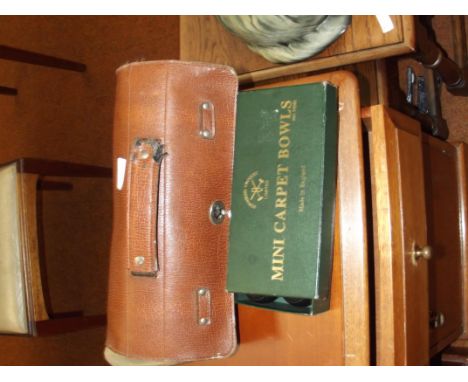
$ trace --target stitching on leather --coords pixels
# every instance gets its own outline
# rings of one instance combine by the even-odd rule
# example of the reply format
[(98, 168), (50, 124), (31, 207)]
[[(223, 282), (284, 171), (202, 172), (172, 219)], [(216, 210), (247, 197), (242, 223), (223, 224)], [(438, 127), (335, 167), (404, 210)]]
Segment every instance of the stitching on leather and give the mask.
[[(238, 345), (237, 340), (236, 323), (235, 314), (235, 306), (233, 294), (228, 294), (227, 299), (229, 301), (229, 305), (233, 307), (231, 314), (229, 318), (231, 324), (230, 327), (231, 331), (230, 335), (231, 341), (231, 345), (227, 352), (220, 357), (226, 357), (232, 355), (236, 350)], [(232, 101), (233, 105), (232, 118), (232, 124), (235, 124), (236, 119), (237, 107), (237, 81), (235, 81), (234, 88), (234, 95)], [(234, 161), (235, 135), (235, 126), (232, 126), (232, 130), (231, 135), (232, 136), (230, 169), (231, 168), (232, 170)], [(232, 187), (232, 183), (228, 191), (226, 200), (228, 208), (232, 208), (232, 196), (230, 192)], [(226, 232), (227, 232), (225, 239), (227, 242), (229, 239), (230, 225), (231, 221), (228, 219)], [(226, 276), (227, 274), (227, 255), (226, 257)], [(228, 251), (228, 245), (227, 248)]]
[[(232, 314), (229, 318), (231, 324), (234, 322), (234, 325), (230, 325), (227, 328), (231, 331), (230, 336), (232, 341), (232, 345), (234, 345), (235, 350), (237, 343), (237, 339), (235, 327), (235, 307), (232, 310)], [(225, 230), (218, 230), (221, 232), (218, 236), (217, 244), (216, 249), (216, 258), (219, 258), (220, 248), (220, 244), (223, 239), (228, 241), (230, 224), (228, 224)], [(223, 297), (229, 301), (229, 306), (233, 306), (233, 299), (232, 294), (226, 291), (222, 291), (225, 293), (225, 297)], [(227, 273), (227, 267), (225, 270), (225, 276)], [(232, 351), (230, 347), (228, 354)], [(228, 246), (225, 246), (226, 250), (227, 250)], [(226, 258), (226, 265), (227, 263), (227, 256)], [(229, 196), (230, 188), (228, 192)], [(217, 358), (216, 356), (212, 358)]]
[[(232, 307), (232, 313), (230, 317), (231, 323), (230, 330), (231, 328), (231, 338), (232, 342), (231, 347), (226, 354), (223, 355), (227, 357), (231, 355), (236, 351), (238, 345), (237, 342), (237, 337), (236, 326), (234, 294), (229, 294), (228, 296), (229, 302)], [(234, 89), (233, 105), (232, 124), (233, 124), (232, 129), (231, 159), (230, 168), (233, 168), (234, 161), (235, 139), (235, 128), (237, 109), (237, 96), (238, 92), (237, 87), (237, 79), (233, 85)], [(232, 197), (231, 193), (233, 174), (231, 174), (231, 184), (228, 192), (226, 201), (229, 203), (229, 209), (233, 208), (232, 207)], [(227, 235), (225, 239), (228, 243), (229, 239), (230, 226), (231, 222), (230, 219), (228, 220)], [(227, 275), (227, 259), (226, 257), (226, 277)], [(227, 248), (228, 251), (228, 245)]]
[[(129, 264), (128, 263), (130, 254), (129, 251), (129, 232), (130, 208), (129, 191), (129, 186), (131, 183), (131, 166), (127, 166), (128, 171), (126, 192), (127, 198), (127, 203), (126, 207), (127, 211), (126, 221), (127, 249), (127, 254), (126, 259), (128, 268)], [(130, 121), (131, 99), (131, 78), (133, 66), (132, 65), (129, 69), (128, 86), (128, 103), (127, 126), (127, 134), (126, 149), (129, 150), (130, 136)], [(125, 300), (125, 318), (126, 316), (125, 325), (126, 329), (125, 330), (126, 355), (130, 354), (129, 353), (129, 347), (128, 334), (129, 330), (128, 325), (129, 320), (128, 318), (129, 304), (129, 300), (127, 297)], [(126, 296), (129, 297), (129, 278), (128, 273), (125, 278), (126, 284)], [(127, 161), (130, 159), (128, 150)]]
[[(163, 190), (163, 196), (161, 204), (163, 211), (164, 216), (163, 221), (162, 235), (163, 241), (163, 249), (162, 253), (166, 255), (166, 209), (167, 201), (166, 203), (167, 179), (167, 165), (162, 168), (164, 174), (163, 183), (164, 181)], [(164, 94), (165, 99), (164, 102), (164, 136), (162, 139), (162, 143), (165, 144), (166, 139), (167, 119), (167, 112), (168, 88), (170, 72), (170, 66), (167, 66), (165, 78), (166, 80), (164, 88), (165, 89)], [(162, 279), (163, 285), (162, 293), (163, 297), (163, 308), (165, 305), (165, 289), (166, 282), (165, 269), (165, 256), (161, 256)], [(167, 353), (166, 352), (166, 320), (165, 309), (163, 309), (163, 329), (162, 342), (163, 354)]]
[(196, 66), (202, 68), (214, 68), (226, 71), (233, 75), (237, 78), (237, 73), (233, 67), (226, 65), (210, 63), (199, 61), (190, 61), (168, 60), (155, 60), (153, 61), (139, 61), (128, 63), (120, 67), (115, 71), (118, 72), (127, 67), (139, 66), (150, 65), (158, 65), (189, 66), (193, 67)]

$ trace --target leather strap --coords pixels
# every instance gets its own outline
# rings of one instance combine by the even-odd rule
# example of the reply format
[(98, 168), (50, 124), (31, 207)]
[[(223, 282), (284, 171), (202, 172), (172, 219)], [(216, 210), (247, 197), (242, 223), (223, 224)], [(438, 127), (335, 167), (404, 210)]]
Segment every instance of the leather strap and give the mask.
[(156, 276), (158, 270), (157, 247), (157, 219), (160, 166), (164, 155), (163, 146), (160, 141), (153, 139), (137, 139), (130, 151), (130, 162), (128, 178), (129, 184), (129, 251), (129, 269), (133, 276)]

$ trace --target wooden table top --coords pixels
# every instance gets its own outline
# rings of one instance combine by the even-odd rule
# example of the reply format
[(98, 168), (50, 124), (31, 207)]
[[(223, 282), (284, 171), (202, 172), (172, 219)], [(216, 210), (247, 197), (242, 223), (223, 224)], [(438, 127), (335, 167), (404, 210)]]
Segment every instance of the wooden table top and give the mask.
[(292, 64), (283, 65), (270, 63), (259, 55), (249, 50), (246, 44), (230, 33), (218, 22), (214, 16), (181, 16), (180, 25), (180, 56), (181, 60), (202, 61), (230, 65), (238, 72), (240, 83), (261, 81), (294, 74), (310, 72), (360, 62), (378, 59), (408, 53), (415, 49), (414, 16), (390, 16), (395, 27), (385, 34), (375, 16), (353, 16), (351, 25), (343, 35), (321, 53), (307, 60)]

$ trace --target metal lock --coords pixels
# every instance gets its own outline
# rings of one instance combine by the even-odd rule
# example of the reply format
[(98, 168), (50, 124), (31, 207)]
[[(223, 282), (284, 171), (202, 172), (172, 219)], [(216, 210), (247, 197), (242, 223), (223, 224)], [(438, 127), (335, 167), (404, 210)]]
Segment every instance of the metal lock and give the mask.
[(211, 205), (209, 211), (209, 218), (212, 224), (216, 224), (214, 225), (220, 224), (223, 222), (225, 217), (229, 215), (229, 213), (225, 210), (225, 206), (223, 202), (221, 201), (214, 201)]

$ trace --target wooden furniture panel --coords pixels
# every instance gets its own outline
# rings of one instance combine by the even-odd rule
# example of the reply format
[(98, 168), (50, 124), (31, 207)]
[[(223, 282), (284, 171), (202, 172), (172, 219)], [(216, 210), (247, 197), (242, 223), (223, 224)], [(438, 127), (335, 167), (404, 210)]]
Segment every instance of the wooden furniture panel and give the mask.
[[(238, 323), (240, 335), (240, 344), (237, 352), (231, 358), (203, 362), (197, 364), (230, 365), (368, 365), (370, 361), (369, 307), (368, 294), (366, 213), (365, 206), (362, 136), (357, 80), (350, 72), (335, 72), (311, 77), (311, 82), (328, 81), (338, 86), (340, 115), (338, 158), (337, 200), (335, 226), (334, 254), (331, 295), (331, 308), (327, 312), (311, 317), (269, 311), (238, 305)], [(293, 85), (304, 81), (299, 79), (283, 83)]]
[(461, 278), (461, 256), (460, 207), (458, 191), (457, 156), (457, 150), (453, 145), (424, 134), (423, 144), (424, 162), (428, 241), (432, 248), (432, 258), (429, 262), (429, 308), (433, 319), (430, 331), (431, 356), (440, 351), (460, 336), (462, 332), (462, 301)]
[(346, 32), (337, 40), (321, 53), (308, 60), (292, 64), (284, 65), (273, 64), (248, 49), (245, 43), (230, 33), (218, 22), (214, 16), (181, 16), (180, 29), (181, 60), (196, 60), (229, 65), (235, 68), (239, 75), (240, 83), (259, 81), (295, 74), (308, 72), (397, 55), (412, 52), (415, 47), (415, 37), (413, 16), (391, 16), (395, 28), (387, 33), (383, 33), (375, 16), (352, 16), (352, 23)]
[(0, 45), (0, 59), (9, 60), (25, 63), (44, 66), (79, 72), (86, 72), (86, 65), (76, 62), (51, 56), (33, 52), (4, 45)]
[(370, 157), (372, 176), (372, 191), (374, 222), (374, 245), (377, 365), (408, 365), (427, 364), (429, 360), (428, 287), (427, 270), (427, 262), (420, 258), (414, 265), (411, 255), (414, 245), (422, 249), (427, 243), (423, 164), (421, 133), (418, 123), (405, 116), (378, 105), (370, 109), (371, 122), (370, 143)]
[(454, 346), (468, 348), (468, 245), (466, 237), (467, 232), (468, 214), (468, 145), (465, 143), (456, 143), (455, 146), (457, 149), (457, 160), (458, 189), (460, 206), (460, 235), (461, 253), (462, 303), (463, 332), (459, 339), (455, 342)]
[(444, 351), (441, 357), (441, 364), (444, 366), (468, 366), (468, 348), (464, 348), (450, 347)]

